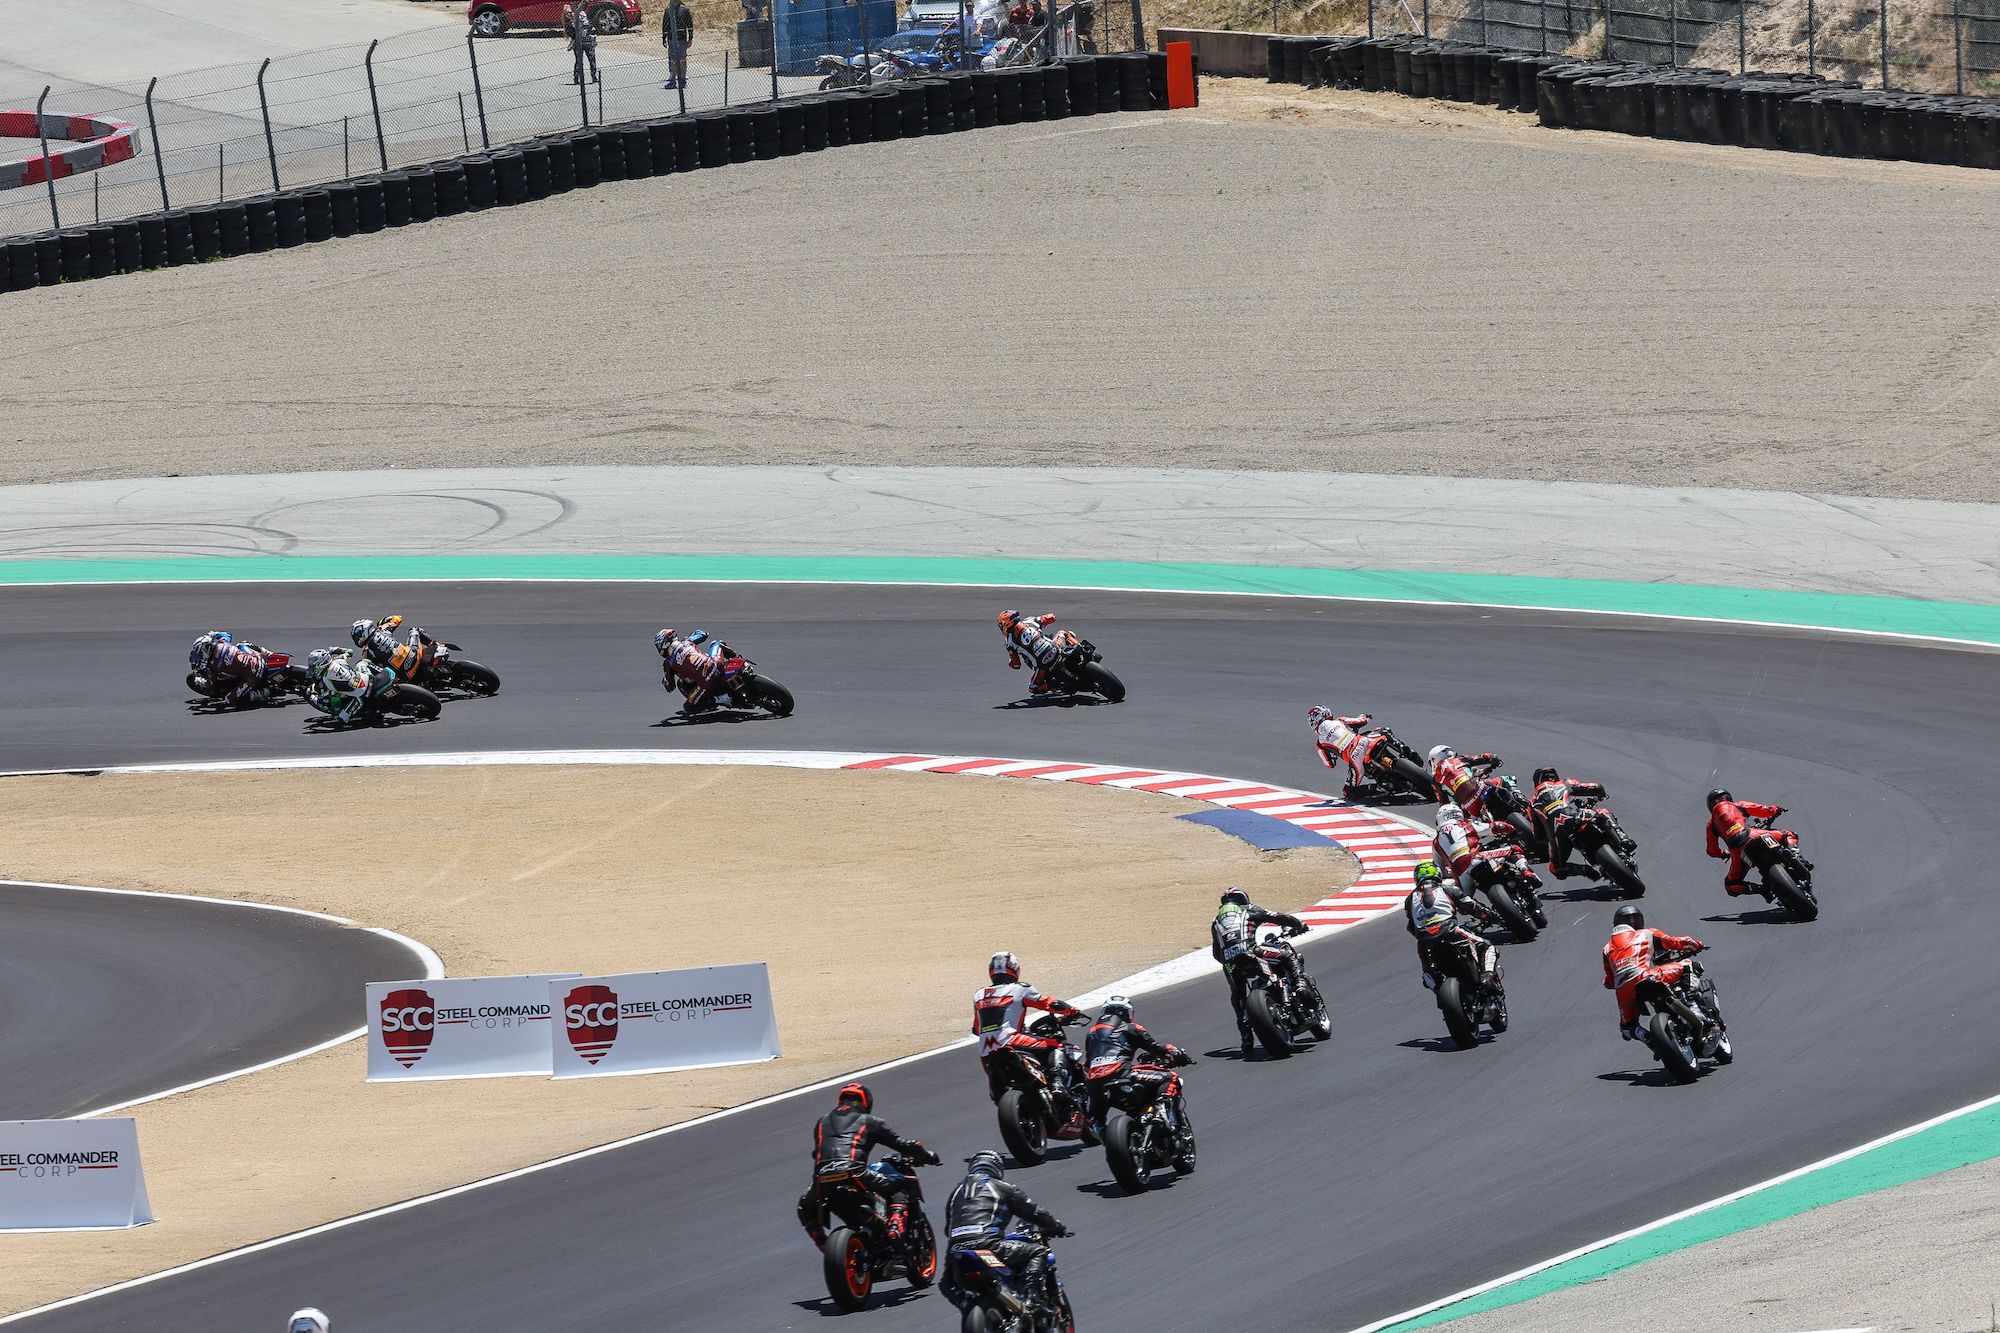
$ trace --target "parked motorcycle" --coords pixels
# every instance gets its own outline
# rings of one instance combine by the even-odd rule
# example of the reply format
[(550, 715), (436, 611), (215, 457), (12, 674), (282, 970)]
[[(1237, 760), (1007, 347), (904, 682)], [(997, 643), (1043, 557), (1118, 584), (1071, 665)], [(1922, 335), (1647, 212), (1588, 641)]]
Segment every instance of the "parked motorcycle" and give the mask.
[(823, 54), (816, 59), (815, 70), (821, 77), (818, 87), (821, 91), (860, 86), (866, 81), (867, 64), (865, 58), (860, 56), (845, 58), (831, 54)]
[[(857, 1162), (830, 1162), (822, 1166), (814, 1178), (821, 1204), (820, 1226), (829, 1228), (823, 1248), (823, 1277), (832, 1300), (843, 1310), (851, 1312), (867, 1307), (876, 1282), (902, 1277), (917, 1291), (929, 1287), (938, 1275), (938, 1259), (933, 1226), (921, 1207), (922, 1191), (913, 1160), (899, 1153), (866, 1166)], [(881, 1194), (860, 1180), (864, 1170), (894, 1178), (908, 1185), (910, 1204), (902, 1238), (893, 1240), (888, 1233), (888, 1206)], [(839, 1193), (852, 1204), (845, 1212), (863, 1219), (858, 1227), (835, 1222), (842, 1215), (828, 1204), (828, 1197)]]
[[(990, 1068), (997, 1061), (1002, 1090), (996, 1104), (1001, 1137), (1013, 1158), (1024, 1167), (1045, 1161), (1048, 1139), (1067, 1140), (1090, 1136), (1083, 1103), (1084, 1092), (1077, 1068), (1080, 1056), (1066, 1041), (1060, 1046), (1038, 1050), (1010, 1045), (985, 1058)], [(1063, 1025), (1087, 1021), (1082, 1013), (1061, 1019), (1042, 1013), (1025, 1027), (1030, 1036), (1063, 1039)]]
[[(310, 672), (302, 665), (293, 664), (288, 653), (251, 649), (260, 654), (258, 680), (260, 686), (270, 691), (274, 697), (289, 693), (303, 697), (310, 683)], [(188, 688), (197, 695), (210, 700), (226, 700), (240, 682), (213, 678), (201, 671), (191, 671), (185, 678)]]
[(1117, 703), (1124, 699), (1126, 690), (1119, 678), (1102, 665), (1102, 656), (1091, 642), (1068, 630), (1061, 630), (1051, 637), (1062, 652), (1048, 671), (1050, 687), (1068, 694), (1096, 694), (1108, 702)]
[(1654, 1055), (1677, 1082), (1690, 1083), (1698, 1077), (1704, 1064), (1727, 1065), (1733, 1061), (1733, 1050), (1715, 998), (1715, 988), (1689, 951), (1662, 951), (1660, 962), (1689, 960), (1680, 981), (1672, 985), (1654, 979), (1640, 983), (1635, 992), (1645, 1038)]
[(1743, 849), (1744, 859), (1759, 871), (1759, 882), (1746, 881), (1749, 890), (1781, 905), (1802, 921), (1812, 921), (1819, 915), (1819, 906), (1812, 885), (1813, 863), (1803, 856), (1796, 833), (1771, 826), (1773, 818), (1749, 818), (1749, 838)]
[(1435, 947), (1440, 979), (1434, 997), (1450, 1036), (1461, 1049), (1478, 1045), (1478, 1030), (1482, 1024), (1498, 1035), (1508, 1028), (1508, 1012), (1500, 972), (1497, 966), (1490, 980), (1482, 973), (1477, 943), (1454, 931)]
[(1246, 983), (1245, 1013), (1261, 1045), (1274, 1058), (1285, 1058), (1305, 1045), (1302, 1032), (1324, 1041), (1332, 1035), (1329, 1012), (1320, 991), (1288, 937), (1276, 935), (1260, 940), (1237, 965), (1250, 967), (1252, 972)]
[[(421, 720), (435, 720), (442, 712), (442, 701), (427, 688), (399, 679), (391, 669), (367, 661), (354, 661), (350, 667), (364, 683), (366, 704), (351, 722), (356, 725), (385, 714), (405, 715)], [(307, 700), (315, 708), (331, 717), (339, 713), (349, 697), (325, 689), (315, 681), (307, 690)]]
[[(955, 1249), (950, 1294), (961, 1311), (960, 1333), (1074, 1333), (1075, 1320), (1068, 1296), (1054, 1280), (1055, 1258), (1051, 1252), (1048, 1262), (1054, 1291), (1047, 1296), (1032, 1290), (1027, 1282), (989, 1248)], [(1042, 1243), (1046, 1238), (1037, 1228), (1023, 1223), (1008, 1238)]]
[(1103, 1095), (1107, 1103), (1102, 1138), (1111, 1173), (1129, 1194), (1145, 1193), (1152, 1173), (1171, 1165), (1178, 1175), (1191, 1174), (1196, 1164), (1195, 1132), (1186, 1112), (1180, 1077), (1174, 1070), (1195, 1063), (1186, 1053), (1179, 1052), (1160, 1062), (1136, 1061), (1121, 1073), (1112, 1074)]
[(1637, 868), (1636, 843), (1627, 836), (1611, 810), (1601, 803), (1602, 797), (1572, 797), (1568, 805), (1554, 817), (1563, 824), (1567, 840), (1581, 858), (1597, 867), (1604, 877), (1626, 898), (1641, 898), (1647, 890)]

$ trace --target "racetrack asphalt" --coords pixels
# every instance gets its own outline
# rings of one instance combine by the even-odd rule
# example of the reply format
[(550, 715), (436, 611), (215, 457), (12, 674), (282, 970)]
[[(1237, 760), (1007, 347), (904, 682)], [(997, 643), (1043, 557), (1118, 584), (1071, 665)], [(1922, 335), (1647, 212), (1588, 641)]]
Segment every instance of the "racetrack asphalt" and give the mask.
[[(299, 913), (260, 910), (155, 894), (115, 895), (0, 881), (0, 1040), (7, 1052), (7, 1077), (0, 1080), (0, 1119), (57, 1118), (82, 1114), (269, 1061), (355, 1030), (361, 1022), (360, 984), (423, 973), (407, 948), (389, 938)], [(218, 873), (226, 873), (226, 849), (218, 849)]]
[[(1006, 673), (990, 615), (1027, 595), (955, 589), (438, 585), (419, 588), (26, 588), (0, 594), (0, 654), (59, 640), (71, 654), (61, 676), (0, 673), (0, 765), (8, 769), (394, 751), (704, 745), (1007, 755), (1118, 762), (1329, 788), (1306, 743), (1305, 706), (1369, 707), (1412, 743), (1498, 750), (1519, 775), (1544, 761), (1604, 782), (1640, 848), (1652, 923), (1703, 936), (1740, 1057), (1690, 1088), (1666, 1085), (1643, 1049), (1620, 1042), (1597, 966), (1612, 904), (1560, 885), (1542, 939), (1503, 950), (1514, 1028), (1474, 1052), (1449, 1050), (1402, 933), (1381, 923), (1312, 946), (1307, 954), (1335, 1009), (1334, 1040), (1289, 1062), (1238, 1061), (1222, 985), (1210, 977), (1142, 1000), (1141, 1020), (1206, 1057), (1187, 1077), (1202, 1149), (1198, 1173), (1139, 1199), (1119, 1197), (1097, 1152), (1075, 1151), (1016, 1177), (1081, 1233), (1057, 1247), (1081, 1320), (1089, 1329), (1352, 1327), (1759, 1180), (1991, 1093), (2000, 1033), (1987, 1021), (1985, 939), (2000, 916), (1983, 880), (2000, 835), (1965, 806), (1961, 762), (2000, 743), (1993, 653), (1853, 641), (1819, 634), (1491, 610), (1105, 593), (1064, 594), (1056, 610), (1099, 644), (1132, 691), (1120, 706), (1009, 708), (1023, 681)], [(794, 1220), (817, 1093), (31, 1319), (32, 1329), (256, 1329), (309, 1302), (356, 1329), (810, 1328), (827, 1312), (815, 1254)], [(307, 734), (302, 709), (202, 717), (184, 707), (179, 665), (192, 634), (216, 624), (299, 653), (392, 606), (464, 646), (507, 681), (495, 699), (449, 703), (440, 722), (335, 735)], [(1818, 865), (1825, 916), (1805, 927), (1721, 895), (1719, 867), (1701, 856), (1701, 794), (1718, 775), (1741, 794), (1784, 803)], [(800, 696), (793, 719), (667, 727), (649, 637), (667, 621), (721, 631)], [(972, 1055), (961, 1049), (874, 1079), (884, 1116), (954, 1160), (998, 1140)], [(866, 1326), (887, 1330), (947, 1327), (944, 1301), (889, 1284)], [(720, 896), (713, 931), (735, 953), (756, 939)], [(1118, 904), (1078, 902), (1075, 929), (1116, 931)], [(866, 1024), (869, 996), (829, 997)], [(883, 965), (895, 959), (895, 922), (882, 922)], [(926, 1172), (935, 1208), (954, 1177)], [(969, 994), (984, 957), (965, 960)]]

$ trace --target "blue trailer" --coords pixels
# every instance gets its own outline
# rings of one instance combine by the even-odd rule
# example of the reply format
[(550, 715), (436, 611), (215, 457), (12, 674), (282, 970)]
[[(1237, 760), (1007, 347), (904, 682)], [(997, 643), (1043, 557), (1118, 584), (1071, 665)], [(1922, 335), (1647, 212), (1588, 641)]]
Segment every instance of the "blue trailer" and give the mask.
[(871, 47), (897, 30), (897, 0), (772, 0), (776, 58), (781, 75), (807, 75), (813, 73), (819, 56), (830, 53), (846, 57), (860, 52), (865, 40)]

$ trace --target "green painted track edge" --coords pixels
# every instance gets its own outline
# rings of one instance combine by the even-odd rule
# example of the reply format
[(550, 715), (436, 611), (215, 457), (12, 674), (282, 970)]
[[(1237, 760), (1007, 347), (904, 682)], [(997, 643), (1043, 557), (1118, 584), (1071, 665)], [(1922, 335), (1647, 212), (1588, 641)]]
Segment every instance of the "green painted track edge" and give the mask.
[(1058, 588), (1257, 595), (1490, 606), (1720, 621), (2000, 645), (2000, 606), (1876, 596), (1605, 580), (1196, 563), (838, 556), (434, 555), (426, 556), (272, 556), (0, 561), (0, 586), (149, 583), (482, 581), (671, 582), (761, 582)]

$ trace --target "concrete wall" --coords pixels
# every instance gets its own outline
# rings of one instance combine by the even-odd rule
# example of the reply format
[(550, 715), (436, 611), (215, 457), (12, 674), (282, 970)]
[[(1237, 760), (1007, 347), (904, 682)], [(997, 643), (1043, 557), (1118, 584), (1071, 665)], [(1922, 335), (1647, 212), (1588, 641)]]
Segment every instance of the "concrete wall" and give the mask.
[(1162, 28), (1156, 31), (1161, 48), (1173, 41), (1191, 41), (1197, 67), (1203, 76), (1268, 77), (1268, 33)]

